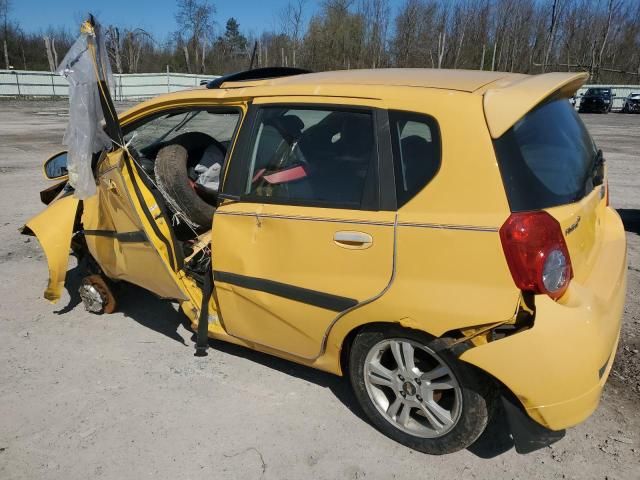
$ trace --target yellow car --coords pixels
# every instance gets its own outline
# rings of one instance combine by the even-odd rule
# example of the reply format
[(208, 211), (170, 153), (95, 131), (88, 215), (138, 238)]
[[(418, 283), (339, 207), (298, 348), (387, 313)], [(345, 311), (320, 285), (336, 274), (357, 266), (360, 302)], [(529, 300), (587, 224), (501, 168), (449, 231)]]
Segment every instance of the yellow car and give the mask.
[(626, 289), (626, 245), (622, 222), (609, 206), (605, 162), (568, 100), (588, 77), (581, 73), (551, 73), (533, 76), (484, 71), (393, 69), (308, 73), (291, 69), (260, 69), (215, 79), (206, 87), (157, 97), (125, 112), (111, 128), (122, 132), (121, 143), (96, 155), (92, 166), (98, 193), (80, 202), (66, 183), (66, 153), (47, 160), (45, 174), (61, 181), (41, 194), (48, 208), (25, 224), (24, 233), (37, 235), (46, 254), (51, 277), (44, 297), (56, 302), (63, 287), (70, 247), (88, 273), (80, 292), (87, 310), (107, 313), (116, 309), (114, 283), (134, 283), (179, 304), (199, 336), (200, 353), (210, 336), (349, 378), (356, 398), (373, 425), (389, 437), (419, 451), (440, 455), (467, 447), (481, 435), (494, 411), (508, 417), (518, 452), (559, 439), (564, 429), (585, 420), (596, 408), (615, 355)]

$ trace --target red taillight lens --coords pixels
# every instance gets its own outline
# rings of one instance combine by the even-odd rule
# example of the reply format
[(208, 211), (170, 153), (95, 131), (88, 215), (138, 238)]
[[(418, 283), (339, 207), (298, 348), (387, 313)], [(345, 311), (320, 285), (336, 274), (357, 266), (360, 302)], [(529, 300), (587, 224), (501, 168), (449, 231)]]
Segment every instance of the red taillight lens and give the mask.
[(507, 262), (516, 286), (524, 291), (540, 294), (546, 294), (555, 299), (559, 298), (566, 290), (572, 277), (572, 271), (569, 253), (558, 221), (545, 211), (512, 213), (500, 230), (500, 237)]

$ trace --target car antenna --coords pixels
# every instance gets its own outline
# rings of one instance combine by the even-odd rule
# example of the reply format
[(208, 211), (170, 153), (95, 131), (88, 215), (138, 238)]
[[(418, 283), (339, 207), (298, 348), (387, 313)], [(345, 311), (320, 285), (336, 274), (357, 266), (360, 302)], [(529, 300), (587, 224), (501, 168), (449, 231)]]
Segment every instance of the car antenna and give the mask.
[(259, 42), (255, 41), (250, 59), (250, 63), (248, 69), (248, 70), (252, 70), (255, 59), (257, 48), (258, 43)]

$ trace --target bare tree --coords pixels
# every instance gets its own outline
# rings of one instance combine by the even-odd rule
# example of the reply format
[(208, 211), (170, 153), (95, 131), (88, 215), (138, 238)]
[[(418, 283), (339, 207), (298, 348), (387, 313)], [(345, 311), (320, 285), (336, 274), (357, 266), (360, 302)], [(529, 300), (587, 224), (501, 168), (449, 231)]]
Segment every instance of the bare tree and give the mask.
[(281, 34), (289, 39), (288, 46), (292, 53), (292, 66), (296, 67), (296, 51), (299, 51), (304, 31), (304, 11), (307, 0), (290, 0), (287, 4), (279, 13)]
[[(323, 0), (312, 15), (308, 0), (292, 0), (280, 14), (272, 29), (247, 35), (241, 28), (242, 17), (229, 19), (219, 37), (213, 35), (213, 6), (206, 0), (177, 0), (176, 16), (180, 31), (161, 45), (142, 29), (114, 25), (107, 30), (109, 52), (116, 73), (159, 71), (167, 66), (174, 71), (203, 72), (219, 74), (245, 68), (249, 62), (251, 47), (255, 45), (257, 65), (295, 65), (317, 70), (395, 66), (401, 67), (470, 68), (530, 73), (557, 70), (591, 72), (593, 81), (616, 83), (637, 82), (640, 78), (640, 0), (403, 0), (395, 10), (390, 8), (391, 0)], [(49, 70), (58, 63), (57, 54), (64, 54), (75, 36), (62, 28), (50, 28), (44, 32), (25, 31), (10, 17), (10, 0), (0, 0), (0, 57), (3, 67), (10, 66), (12, 61), (26, 68)]]
[(281, 32), (289, 37), (296, 46), (302, 38), (304, 25), (304, 11), (307, 0), (292, 0), (282, 9), (279, 15), (281, 19)]
[(385, 55), (390, 16), (390, 9), (388, 0), (361, 0), (358, 8), (357, 13), (362, 19), (364, 31), (364, 38), (362, 44), (362, 49), (360, 62), (361, 66), (376, 68), (382, 66), (386, 61)]
[(46, 53), (49, 65), (49, 71), (53, 72), (56, 70), (56, 66), (58, 66), (54, 63), (54, 59), (51, 47), (51, 38), (45, 35), (43, 38), (45, 46)]
[(607, 14), (606, 19), (604, 23), (600, 48), (597, 56), (597, 60), (593, 68), (592, 74), (594, 78), (594, 80), (598, 81), (600, 76), (600, 69), (602, 65), (603, 54), (605, 50), (609, 36), (611, 27), (612, 19), (614, 12), (620, 7), (620, 3), (613, 0), (608, 0), (607, 7)]
[(123, 71), (121, 49), (121, 45), (120, 32), (118, 28), (110, 25), (107, 31), (108, 44), (108, 48), (109, 54), (111, 58), (115, 63), (116, 67), (116, 71), (121, 75)]
[(431, 67), (435, 67), (432, 45), (437, 44), (437, 37), (434, 33), (438, 31), (437, 19), (439, 6), (434, 1), (414, 0), (406, 0), (395, 19), (395, 34), (391, 40), (391, 47), (395, 65), (402, 67), (413, 67), (426, 66), (428, 59)]
[(553, 0), (551, 11), (549, 30), (547, 41), (547, 45), (544, 58), (543, 65), (543, 71), (546, 71), (546, 66), (549, 61), (549, 57), (552, 50), (556, 32), (556, 28), (558, 23), (558, 18), (560, 14), (561, 5), (559, 5), (559, 0)]
[(55, 36), (53, 37), (51, 37), (51, 47), (53, 55), (54, 61), (54, 65), (57, 67), (59, 65), (58, 58), (57, 50), (55, 44), (56, 40)]
[(141, 54), (146, 45), (153, 42), (153, 37), (143, 29), (137, 28), (133, 30), (126, 30), (124, 37), (124, 48), (126, 59), (128, 63), (128, 69), (129, 73), (137, 73), (140, 60)]
[(10, 0), (0, 0), (0, 22), (2, 22), (3, 34), (3, 47), (5, 63), (5, 68), (8, 69), (10, 68), (10, 63), (9, 59), (8, 46), (9, 30), (8, 26), (9, 19), (9, 15), (11, 4)]
[(212, 35), (213, 23), (213, 16), (215, 13), (215, 7), (206, 0), (178, 0), (177, 3), (178, 10), (175, 17), (180, 29), (178, 33), (179, 37), (185, 36), (185, 43), (183, 46), (183, 51), (185, 48), (185, 60), (187, 64), (187, 69), (191, 72), (191, 64), (189, 60), (189, 52), (193, 52), (194, 64), (197, 70), (198, 66), (204, 71), (204, 62), (200, 60), (200, 51)]
[(191, 73), (190, 61), (189, 56), (189, 51), (187, 46), (186, 45), (182, 45), (184, 46), (182, 47), (184, 55), (187, 68), (187, 73)]

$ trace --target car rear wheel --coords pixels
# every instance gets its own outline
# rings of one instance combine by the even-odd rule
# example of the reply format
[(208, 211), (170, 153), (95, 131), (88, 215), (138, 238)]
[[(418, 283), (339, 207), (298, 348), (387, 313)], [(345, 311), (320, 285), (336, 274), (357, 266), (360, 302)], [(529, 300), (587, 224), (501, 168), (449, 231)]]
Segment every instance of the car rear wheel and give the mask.
[(455, 452), (472, 444), (483, 432), (488, 422), (495, 398), (495, 388), (490, 380), (472, 367), (458, 360), (446, 349), (441, 348), (447, 343), (441, 339), (434, 340), (421, 332), (392, 328), (386, 329), (364, 330), (356, 336), (350, 352), (350, 378), (355, 395), (364, 411), (375, 427), (389, 437), (413, 449), (431, 454), (443, 454)]

